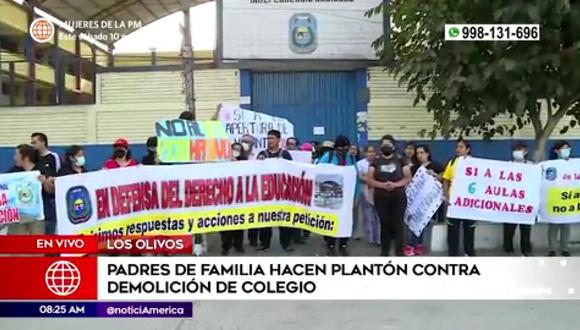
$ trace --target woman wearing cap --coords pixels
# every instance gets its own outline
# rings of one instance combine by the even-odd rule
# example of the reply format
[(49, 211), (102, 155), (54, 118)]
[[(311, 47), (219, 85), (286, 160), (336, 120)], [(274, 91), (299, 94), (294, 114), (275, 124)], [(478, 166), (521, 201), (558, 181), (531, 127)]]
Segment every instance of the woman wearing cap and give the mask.
[(113, 145), (113, 153), (110, 159), (104, 162), (103, 169), (113, 169), (127, 167), (136, 166), (139, 164), (135, 159), (131, 158), (131, 153), (129, 148), (129, 144), (127, 140), (122, 138), (118, 138)]

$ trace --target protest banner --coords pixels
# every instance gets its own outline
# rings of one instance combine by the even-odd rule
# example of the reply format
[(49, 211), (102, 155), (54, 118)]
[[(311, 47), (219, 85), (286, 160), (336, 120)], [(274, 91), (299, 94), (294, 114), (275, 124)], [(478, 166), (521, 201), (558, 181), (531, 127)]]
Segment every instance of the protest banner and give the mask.
[(203, 162), (224, 161), (231, 160), (231, 143), (222, 123), (218, 121), (189, 121), (176, 119), (158, 121), (155, 125), (155, 130), (158, 141), (158, 153), (161, 161), (168, 163), (180, 163)]
[(56, 182), (56, 193), (58, 228), (58, 234), (98, 234), (100, 241), (127, 235), (163, 234), (174, 235), (193, 233), (203, 233), (280, 226), (302, 229), (329, 236), (350, 237), (352, 228), (352, 210), (356, 174), (353, 167), (323, 166), (314, 166), (278, 159), (271, 159), (262, 161), (253, 161), (124, 168), (113, 171), (102, 171), (58, 178)]
[(291, 150), (289, 152), (292, 158), (292, 160), (300, 163), (311, 164), (312, 162), (312, 152), (308, 151)]
[(0, 225), (19, 223), (25, 221), (44, 220), (44, 213), (42, 197), (42, 185), (38, 178), (40, 175), (40, 171), (33, 171), (31, 172), (20, 172), (0, 175)]
[(294, 137), (294, 125), (286, 119), (273, 116), (229, 105), (222, 105), (218, 110), (216, 118), (225, 124), (225, 130), (232, 140), (239, 142), (244, 134), (252, 135), (256, 140), (256, 149), (261, 150), (267, 147), (267, 132), (274, 129), (281, 132), (281, 140), (283, 147), (287, 138)]
[(405, 216), (405, 220), (410, 230), (418, 237), (429, 223), (441, 205), (443, 200), (443, 188), (441, 182), (436, 178), (429, 174), (425, 167), (420, 167), (409, 184), (406, 188), (407, 202), (407, 207)]
[(580, 159), (572, 159), (570, 160), (554, 160), (541, 163), (542, 169), (541, 202), (539, 220), (540, 222), (557, 223), (576, 223), (580, 222)]
[(481, 159), (471, 157), (459, 159), (452, 184), (447, 217), (452, 218), (477, 220), (502, 223), (533, 224), (539, 209), (540, 199), (541, 169), (539, 165)]

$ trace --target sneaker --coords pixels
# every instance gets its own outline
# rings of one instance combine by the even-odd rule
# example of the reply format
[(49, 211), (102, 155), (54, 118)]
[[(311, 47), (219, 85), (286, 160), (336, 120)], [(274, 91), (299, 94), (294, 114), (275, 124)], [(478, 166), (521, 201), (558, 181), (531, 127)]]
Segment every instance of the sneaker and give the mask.
[(406, 246), (405, 246), (403, 250), (403, 254), (406, 256), (414, 256), (415, 254), (414, 248), (412, 246), (408, 245)]
[(550, 251), (548, 255), (550, 257), (555, 257), (556, 256), (556, 252), (554, 251)]
[(561, 255), (564, 257), (569, 257), (572, 255), (567, 251), (562, 251)]
[(258, 246), (257, 242), (251, 241), (250, 240), (249, 245), (252, 247), (258, 247)]
[(512, 256), (515, 254), (511, 251), (507, 251), (505, 252), (506, 256)]
[(524, 257), (531, 257), (534, 255), (530, 252), (523, 252), (522, 255)]
[(425, 246), (422, 244), (418, 244), (415, 250), (415, 254), (419, 256), (423, 256), (425, 253)]
[(264, 251), (269, 249), (271, 247), (267, 246), (261, 246), (256, 249), (259, 251)]
[(337, 256), (336, 251), (334, 246), (330, 247), (327, 247), (327, 256)]
[(341, 256), (345, 256), (345, 257), (350, 255), (348, 251), (346, 246), (342, 247), (339, 248), (339, 253)]
[(229, 251), (224, 249), (222, 249), (221, 254), (223, 256), (227, 256), (229, 255)]

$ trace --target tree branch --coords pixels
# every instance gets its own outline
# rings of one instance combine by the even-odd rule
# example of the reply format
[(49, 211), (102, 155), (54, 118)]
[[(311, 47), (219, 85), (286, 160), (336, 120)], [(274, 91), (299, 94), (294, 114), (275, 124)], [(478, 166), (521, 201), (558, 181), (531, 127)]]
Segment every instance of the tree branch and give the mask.
[(547, 121), (550, 121), (553, 116), (553, 110), (552, 103), (551, 99), (547, 98), (546, 100), (547, 104)]

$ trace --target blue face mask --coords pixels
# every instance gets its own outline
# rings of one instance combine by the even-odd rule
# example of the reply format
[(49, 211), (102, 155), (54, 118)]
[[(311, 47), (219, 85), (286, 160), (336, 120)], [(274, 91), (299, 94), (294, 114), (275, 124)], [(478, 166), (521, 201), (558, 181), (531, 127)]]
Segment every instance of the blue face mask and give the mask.
[(571, 152), (570, 148), (563, 148), (559, 150), (559, 157), (562, 159), (568, 159), (570, 156), (570, 152)]

